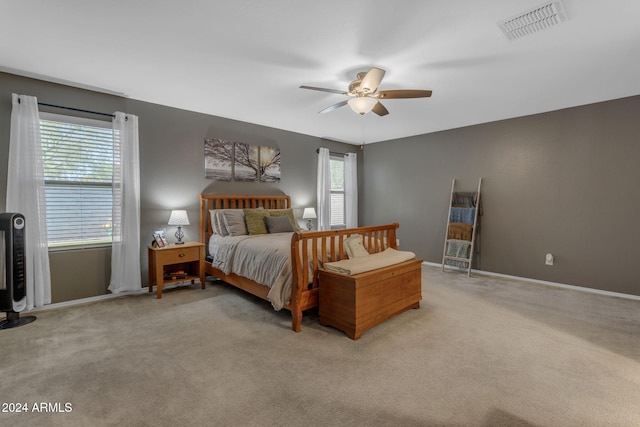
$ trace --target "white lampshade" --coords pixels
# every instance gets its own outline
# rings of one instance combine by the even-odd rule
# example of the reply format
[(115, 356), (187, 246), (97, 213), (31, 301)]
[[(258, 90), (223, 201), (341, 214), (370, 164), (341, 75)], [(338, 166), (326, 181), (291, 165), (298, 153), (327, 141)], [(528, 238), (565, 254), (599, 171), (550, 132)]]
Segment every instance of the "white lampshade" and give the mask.
[(186, 210), (172, 210), (170, 216), (168, 223), (168, 225), (178, 225), (176, 226), (190, 225), (189, 219)]
[(357, 97), (349, 99), (348, 103), (352, 110), (361, 115), (363, 115), (371, 111), (378, 102), (378, 100), (374, 98), (368, 97)]
[(313, 207), (309, 207), (311, 208), (306, 208), (304, 209), (302, 218), (305, 219), (315, 219), (317, 218), (315, 210)]

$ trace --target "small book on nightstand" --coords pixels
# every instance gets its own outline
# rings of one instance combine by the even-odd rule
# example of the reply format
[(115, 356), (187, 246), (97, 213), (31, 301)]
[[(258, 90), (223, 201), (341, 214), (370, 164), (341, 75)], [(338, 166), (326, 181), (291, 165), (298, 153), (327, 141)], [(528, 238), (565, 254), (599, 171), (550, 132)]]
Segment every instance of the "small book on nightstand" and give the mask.
[(187, 277), (187, 273), (186, 272), (181, 270), (181, 271), (172, 272), (168, 272), (164, 274), (164, 279), (166, 280), (170, 280), (183, 279)]

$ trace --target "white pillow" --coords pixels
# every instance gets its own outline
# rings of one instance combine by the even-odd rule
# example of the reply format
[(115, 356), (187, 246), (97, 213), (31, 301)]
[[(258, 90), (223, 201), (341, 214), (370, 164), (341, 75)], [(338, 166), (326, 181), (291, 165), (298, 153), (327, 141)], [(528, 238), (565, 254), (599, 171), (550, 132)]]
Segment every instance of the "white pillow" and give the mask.
[(355, 234), (348, 237), (344, 242), (345, 250), (347, 254), (348, 258), (356, 258), (368, 256), (370, 255), (366, 249), (363, 244), (363, 236), (359, 234)]
[(213, 234), (217, 234), (223, 236), (228, 235), (226, 228), (220, 218), (220, 210), (209, 210), (209, 213), (211, 225), (211, 230)]

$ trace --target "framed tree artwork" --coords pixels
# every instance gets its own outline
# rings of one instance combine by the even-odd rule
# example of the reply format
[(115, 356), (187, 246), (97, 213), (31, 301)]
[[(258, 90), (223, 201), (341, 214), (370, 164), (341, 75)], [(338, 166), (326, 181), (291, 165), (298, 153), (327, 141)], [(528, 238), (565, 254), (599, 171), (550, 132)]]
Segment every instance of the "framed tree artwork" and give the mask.
[(267, 146), (260, 146), (214, 138), (205, 139), (205, 178), (227, 181), (264, 182), (280, 182), (281, 178), (280, 149)]
[(258, 181), (259, 171), (259, 147), (257, 146), (243, 143), (235, 143), (234, 160), (234, 181)]
[(280, 168), (280, 151), (279, 149), (266, 146), (261, 146), (259, 155), (260, 171), (260, 182), (280, 182), (281, 171)]
[(205, 139), (205, 178), (227, 181), (232, 181), (232, 174), (234, 142), (220, 139)]

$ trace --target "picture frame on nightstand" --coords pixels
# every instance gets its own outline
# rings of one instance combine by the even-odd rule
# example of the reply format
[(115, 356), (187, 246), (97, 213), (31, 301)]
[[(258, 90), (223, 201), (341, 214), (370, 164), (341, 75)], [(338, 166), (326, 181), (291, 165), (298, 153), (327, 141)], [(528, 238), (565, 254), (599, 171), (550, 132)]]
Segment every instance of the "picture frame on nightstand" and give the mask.
[(153, 234), (155, 246), (159, 248), (162, 248), (166, 246), (166, 237), (164, 240), (161, 234), (157, 231), (153, 233)]
[(166, 247), (168, 243), (166, 235), (166, 230), (167, 229), (163, 228), (155, 231), (154, 232), (155, 235), (157, 233), (160, 237), (163, 243), (163, 248), (165, 245)]

